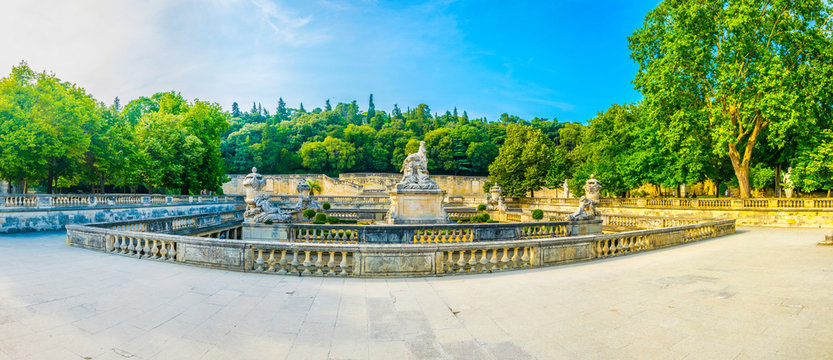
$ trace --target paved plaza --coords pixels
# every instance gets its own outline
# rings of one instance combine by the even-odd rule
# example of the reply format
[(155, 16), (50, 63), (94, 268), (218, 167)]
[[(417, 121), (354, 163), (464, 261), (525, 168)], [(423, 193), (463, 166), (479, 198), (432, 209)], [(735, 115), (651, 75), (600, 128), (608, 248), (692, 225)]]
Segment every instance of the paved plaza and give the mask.
[(0, 360), (15, 359), (559, 359), (833, 359), (833, 248), (815, 245), (830, 230), (742, 228), (734, 235), (646, 253), (572, 265), (506, 273), (439, 278), (361, 279), (298, 277), (229, 272), (129, 258), (66, 246), (64, 232), (0, 235)]

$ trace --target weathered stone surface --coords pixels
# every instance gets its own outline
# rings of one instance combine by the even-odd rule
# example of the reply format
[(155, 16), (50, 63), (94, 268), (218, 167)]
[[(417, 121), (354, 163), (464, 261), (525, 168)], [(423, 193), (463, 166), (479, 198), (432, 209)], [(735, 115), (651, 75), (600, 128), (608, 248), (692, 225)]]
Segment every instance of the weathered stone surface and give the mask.
[(391, 201), (391, 207), (387, 215), (388, 223), (393, 224), (416, 224), (449, 223), (448, 216), (442, 206), (444, 197), (444, 193), (440, 189), (428, 190), (405, 190), (395, 189), (390, 193)]
[(434, 270), (434, 253), (413, 254), (404, 252), (402, 253), (367, 253), (362, 255), (362, 272), (370, 276), (375, 275), (392, 276), (425, 275), (430, 275)]
[(576, 244), (571, 244), (552, 246), (545, 246), (541, 248), (542, 256), (542, 262), (546, 265), (565, 263), (577, 261), (589, 260), (593, 258), (593, 252), (589, 243), (578, 243)]
[(203, 205), (186, 203), (179, 205), (125, 205), (121, 208), (116, 207), (85, 209), (62, 209), (58, 208), (46, 209), (6, 209), (0, 210), (0, 233), (6, 233), (55, 230), (63, 229), (67, 224), (80, 224), (156, 218), (185, 215), (192, 215), (224, 212), (233, 210), (239, 205), (231, 203)]
[(287, 242), (292, 240), (292, 232), (290, 228), (287, 224), (261, 224), (244, 222), (243, 227), (243, 239), (251, 241), (283, 241)]

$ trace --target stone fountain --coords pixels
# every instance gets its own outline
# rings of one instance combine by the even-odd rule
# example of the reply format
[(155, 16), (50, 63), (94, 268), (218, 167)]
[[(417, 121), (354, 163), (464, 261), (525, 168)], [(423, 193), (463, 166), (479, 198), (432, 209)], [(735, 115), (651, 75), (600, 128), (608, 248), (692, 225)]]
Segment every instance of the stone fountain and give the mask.
[(426, 155), (425, 142), (421, 141), (418, 152), (409, 154), (404, 161), (402, 169), (403, 177), (390, 193), (391, 207), (387, 214), (387, 223), (392, 224), (436, 224), (449, 223), (448, 215), (443, 208), (443, 203), (445, 192), (433, 181), (429, 179), (428, 166), (428, 160)]

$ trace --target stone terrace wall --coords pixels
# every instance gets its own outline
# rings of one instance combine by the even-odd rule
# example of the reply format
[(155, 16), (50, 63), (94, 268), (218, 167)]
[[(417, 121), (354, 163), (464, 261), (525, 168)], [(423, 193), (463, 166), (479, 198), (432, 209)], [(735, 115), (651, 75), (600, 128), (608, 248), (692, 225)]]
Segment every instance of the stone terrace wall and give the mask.
[(94, 207), (82, 206), (75, 206), (44, 208), (0, 208), (0, 233), (8, 233), (59, 230), (70, 224), (82, 224), (158, 218), (176, 216), (206, 214), (226, 212), (243, 209), (244, 205), (241, 199), (229, 197), (226, 201), (203, 202), (172, 204), (126, 204)]
[[(336, 178), (321, 174), (295, 174), (263, 175), (266, 180), (265, 193), (280, 195), (297, 195), (296, 187), (300, 180), (308, 180), (319, 181), (322, 187), (322, 195), (341, 196), (350, 196), (366, 194), (386, 194), (402, 178), (402, 174), (382, 173), (345, 173)], [(438, 183), (441, 189), (445, 190), (448, 196), (470, 196), (485, 197), (482, 188), (487, 178), (481, 177), (442, 175), (431, 175), (431, 179)], [(245, 175), (229, 175), (230, 181), (223, 184), (223, 192), (227, 194), (244, 194), (245, 190), (242, 185)]]
[[(764, 198), (752, 199), (673, 199), (669, 198), (655, 199), (633, 198), (635, 199), (602, 199), (598, 208), (602, 214), (608, 214), (638, 216), (648, 216), (678, 219), (736, 219), (738, 225), (757, 226), (793, 227), (819, 228), (833, 226), (833, 199), (768, 199)], [(548, 198), (506, 198), (507, 205), (527, 214), (532, 208), (559, 213), (573, 213), (578, 205), (578, 199)]]

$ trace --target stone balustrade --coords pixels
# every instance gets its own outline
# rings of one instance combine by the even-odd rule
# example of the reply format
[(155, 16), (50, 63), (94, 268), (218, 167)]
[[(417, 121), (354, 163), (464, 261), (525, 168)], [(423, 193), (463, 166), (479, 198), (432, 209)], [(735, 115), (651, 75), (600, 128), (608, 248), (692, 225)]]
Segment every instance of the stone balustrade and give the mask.
[(195, 232), (202, 229), (224, 226), (230, 224), (240, 224), (243, 220), (243, 210), (227, 211), (214, 213), (180, 216), (168, 217), (139, 220), (120, 221), (105, 223), (91, 224), (88, 226), (97, 227), (102, 227), (114, 230), (123, 231), (160, 233), (169, 234), (187, 234)]
[(1, 194), (0, 199), (0, 212), (4, 209), (52, 209), (75, 208), (95, 208), (122, 207), (126, 205), (134, 205), (139, 206), (156, 205), (161, 206), (173, 204), (191, 203), (200, 204), (242, 202), (244, 196), (234, 195), (217, 195), (213, 196), (201, 195), (146, 195), (124, 194), (30, 194)]
[[(439, 276), (474, 273), (496, 272), (556, 265), (624, 255), (731, 234), (735, 231), (735, 220), (721, 220), (657, 229), (628, 231), (619, 233), (575, 236), (557, 236), (527, 239), (492, 241), (429, 242), (389, 244), (371, 243), (332, 243), (316, 241), (304, 242), (260, 241), (208, 238), (157, 233), (117, 230), (109, 225), (67, 225), (67, 244), (120, 255), (150, 260), (167, 261), (213, 268), (250, 272), (307, 276), (392, 277), (411, 276)], [(339, 236), (357, 241), (362, 233), (358, 227), (340, 228)], [(314, 226), (302, 226), (297, 229), (308, 236), (322, 236)], [(448, 231), (443, 232), (429, 227), (422, 229), (428, 236), (449, 235)], [(475, 237), (475, 232), (452, 232), (453, 236)], [(564, 230), (546, 230), (555, 233)], [(539, 224), (535, 226), (552, 226), (548, 224)]]
[[(725, 198), (613, 198), (600, 199), (599, 207), (642, 207), (655, 208), (710, 209), (771, 209), (775, 208), (782, 209), (833, 209), (833, 199), (829, 198), (761, 198), (747, 199)], [(549, 205), (578, 206), (578, 199), (568, 198), (505, 198), (505, 202), (511, 206), (524, 208)]]
[[(409, 225), (362, 225), (340, 224), (306, 224), (302, 223), (288, 224), (245, 224), (243, 238), (251, 240), (261, 240), (278, 239), (289, 242), (354, 244), (417, 244), (440, 243), (483, 242), (585, 235), (583, 234), (600, 233), (602, 220), (521, 223), (439, 224)], [(281, 233), (276, 236), (276, 231)]]

